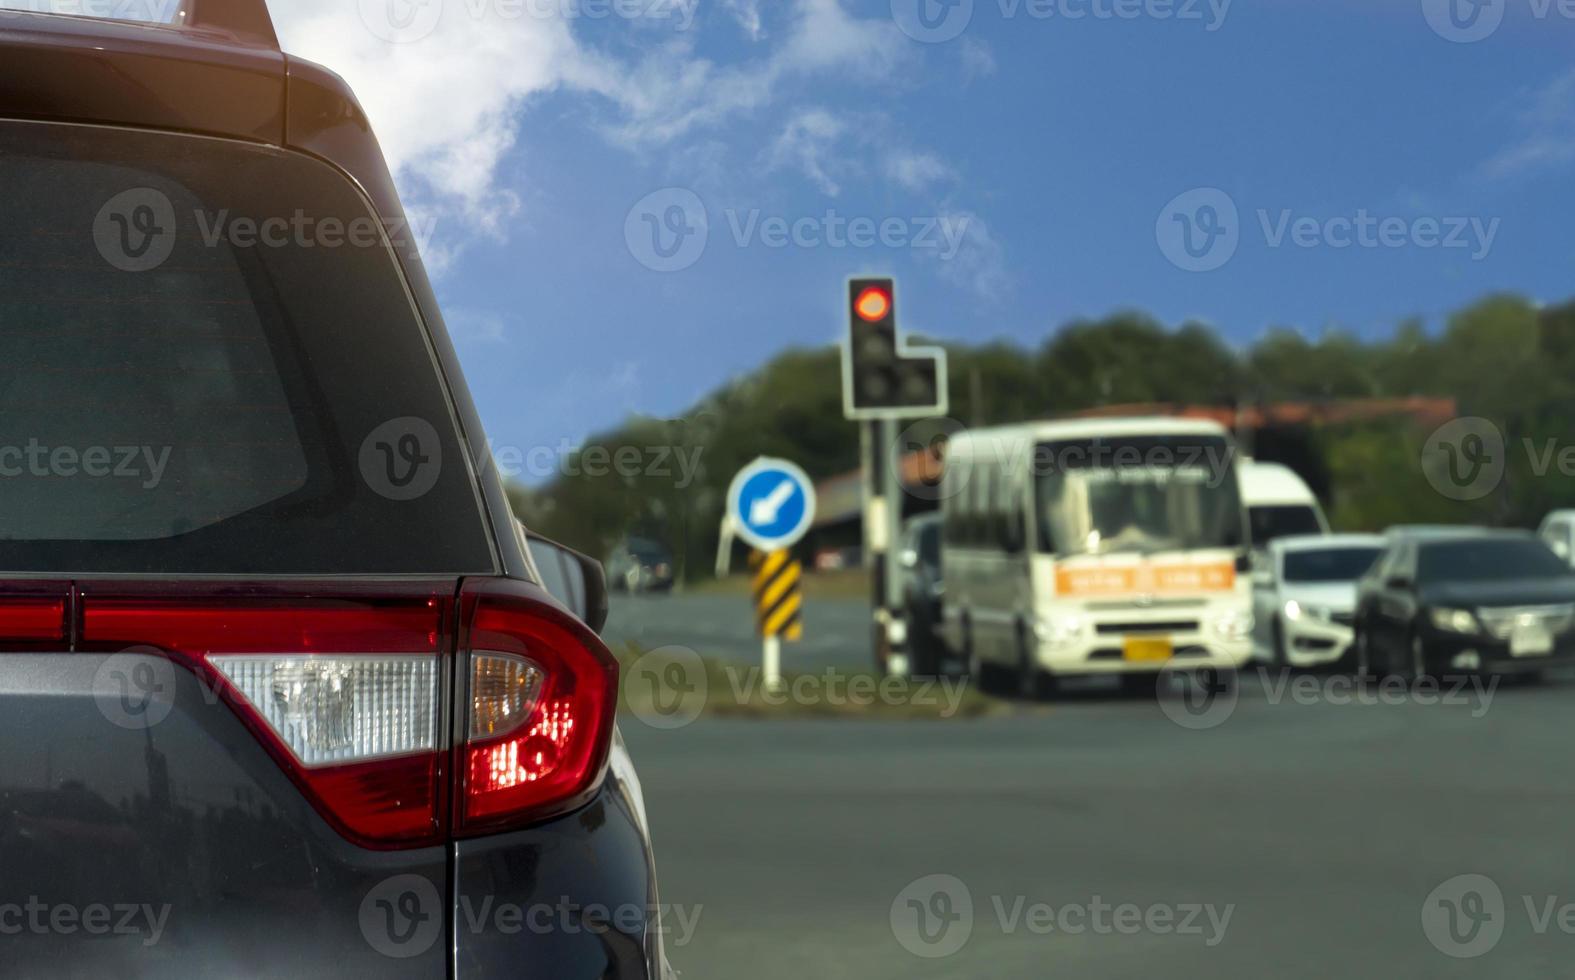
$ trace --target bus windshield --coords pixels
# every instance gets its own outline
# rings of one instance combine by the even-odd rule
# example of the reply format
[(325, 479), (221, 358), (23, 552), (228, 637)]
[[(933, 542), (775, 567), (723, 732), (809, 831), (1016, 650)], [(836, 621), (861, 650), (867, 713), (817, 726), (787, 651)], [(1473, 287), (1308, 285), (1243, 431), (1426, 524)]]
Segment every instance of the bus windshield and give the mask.
[(1107, 438), (1041, 444), (1035, 451), (1036, 498), (1039, 517), (1039, 547), (1043, 552), (1061, 555), (1096, 555), (1242, 547), (1245, 530), (1231, 445), (1221, 437), (1186, 435)]

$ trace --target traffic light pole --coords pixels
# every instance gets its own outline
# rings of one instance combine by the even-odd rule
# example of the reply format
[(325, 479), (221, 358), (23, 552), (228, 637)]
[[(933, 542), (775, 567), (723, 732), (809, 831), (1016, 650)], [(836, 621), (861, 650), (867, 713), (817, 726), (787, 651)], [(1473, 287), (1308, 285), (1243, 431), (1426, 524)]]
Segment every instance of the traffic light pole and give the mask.
[(902, 536), (902, 508), (901, 463), (896, 450), (898, 419), (947, 414), (947, 364), (944, 349), (907, 347), (898, 328), (895, 281), (887, 277), (851, 278), (847, 294), (850, 327), (842, 357), (845, 417), (862, 423), (863, 454), (865, 459), (864, 510), (865, 541), (872, 586), (872, 624), (876, 665), (888, 675), (905, 675), (909, 672), (908, 639), (898, 547)]
[(873, 645), (877, 666), (888, 676), (905, 676), (909, 670), (906, 619), (903, 604), (899, 546), (902, 522), (902, 496), (900, 462), (895, 453), (897, 422), (893, 420), (879, 420), (863, 423), (863, 439), (867, 462), (864, 524), (872, 585), (872, 619)]

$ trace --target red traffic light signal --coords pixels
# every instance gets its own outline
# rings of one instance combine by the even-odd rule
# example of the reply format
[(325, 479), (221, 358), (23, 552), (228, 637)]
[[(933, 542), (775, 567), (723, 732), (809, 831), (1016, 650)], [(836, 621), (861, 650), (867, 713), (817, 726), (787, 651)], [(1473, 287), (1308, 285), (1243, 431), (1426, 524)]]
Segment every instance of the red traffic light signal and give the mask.
[(867, 322), (875, 323), (885, 319), (890, 314), (892, 305), (890, 291), (880, 286), (871, 286), (865, 288), (858, 296), (855, 302), (855, 311), (859, 317)]
[(857, 278), (850, 281), (848, 293), (850, 329), (843, 351), (844, 415), (851, 419), (887, 419), (946, 414), (946, 367), (944, 350), (906, 347), (897, 325), (895, 283), (891, 278)]

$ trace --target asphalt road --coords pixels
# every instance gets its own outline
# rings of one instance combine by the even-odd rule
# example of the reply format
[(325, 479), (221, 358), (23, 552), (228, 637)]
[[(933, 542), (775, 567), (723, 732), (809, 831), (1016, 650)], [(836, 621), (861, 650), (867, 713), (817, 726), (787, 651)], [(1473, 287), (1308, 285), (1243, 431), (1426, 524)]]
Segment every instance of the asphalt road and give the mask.
[[(1430, 704), (1392, 688), (1380, 703), (1354, 703), (1325, 677), (1307, 676), (1301, 694), (1247, 679), (1236, 698), (1190, 714), (1179, 699), (1089, 694), (1042, 705), (1017, 705), (1008, 717), (949, 721), (701, 720), (675, 731), (656, 731), (629, 717), (622, 725), (643, 779), (657, 847), (664, 899), (700, 917), (689, 942), (669, 949), (673, 964), (694, 980), (886, 978), (1183, 978), (1575, 976), (1575, 910), (1560, 924), (1560, 908), (1575, 901), (1575, 683), (1505, 687)], [(1454, 879), (1486, 874), (1502, 899), (1480, 881)], [(929, 912), (924, 935), (912, 899)]]

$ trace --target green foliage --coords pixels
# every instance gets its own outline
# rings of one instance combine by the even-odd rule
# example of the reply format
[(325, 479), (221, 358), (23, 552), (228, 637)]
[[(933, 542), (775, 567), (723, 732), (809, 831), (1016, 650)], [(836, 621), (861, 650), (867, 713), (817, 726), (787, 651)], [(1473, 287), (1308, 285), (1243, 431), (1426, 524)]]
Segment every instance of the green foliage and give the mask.
[[(1456, 313), (1434, 334), (1415, 321), (1403, 322), (1387, 337), (1367, 341), (1334, 329), (1313, 339), (1288, 329), (1272, 329), (1244, 350), (1234, 350), (1209, 328), (1192, 322), (1173, 330), (1138, 312), (1066, 324), (1033, 352), (1007, 342), (950, 346), (952, 417), (971, 426), (1058, 416), (1101, 405), (1152, 403), (1230, 405), (1269, 402), (1424, 396), (1457, 400), (1459, 414), (1490, 418), (1504, 432), (1509, 460), (1504, 483), (1481, 501), (1454, 502), (1432, 490), (1420, 462), (1427, 433), (1406, 415), (1320, 428), (1311, 438), (1332, 479), (1329, 504), (1333, 523), (1344, 529), (1378, 529), (1399, 521), (1534, 524), (1548, 509), (1575, 503), (1575, 481), (1560, 474), (1556, 456), (1575, 426), (1575, 304), (1544, 310), (1521, 298), (1495, 295)], [(635, 419), (592, 440), (564, 466), (565, 473), (539, 489), (510, 488), (519, 513), (543, 533), (600, 556), (627, 533), (665, 541), (690, 579), (709, 571), (726, 484), (737, 469), (761, 453), (792, 458), (818, 479), (858, 468), (858, 427), (842, 419), (840, 356), (834, 348), (786, 351), (752, 374), (722, 387), (680, 420)], [(672, 465), (632, 474), (593, 474), (580, 462), (598, 447), (639, 453), (647, 461), (665, 450)], [(677, 459), (697, 461), (684, 479)]]

